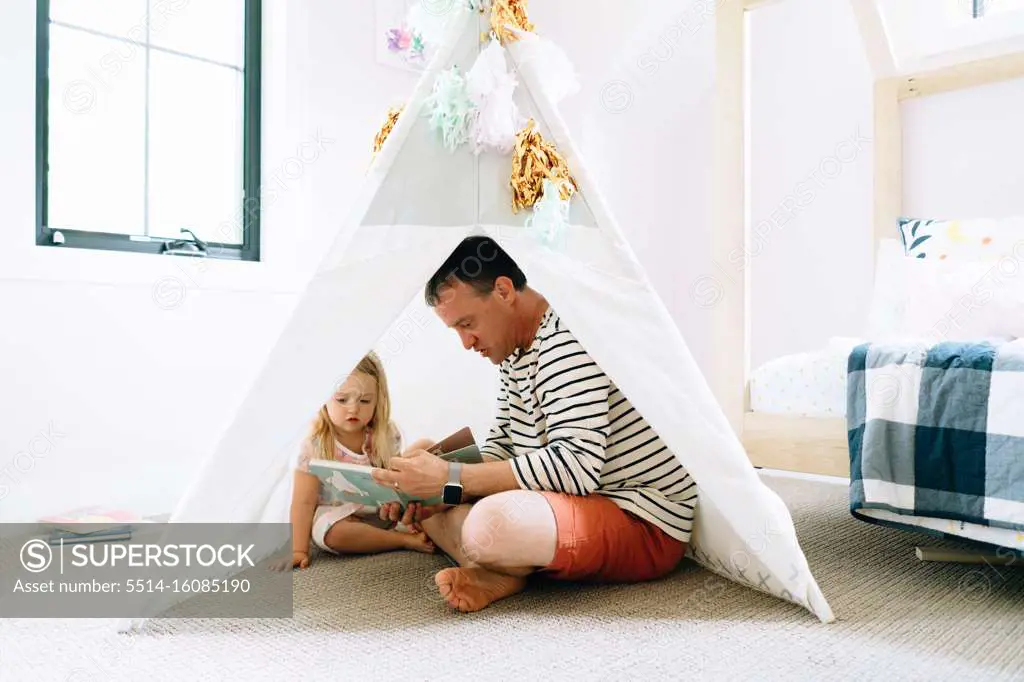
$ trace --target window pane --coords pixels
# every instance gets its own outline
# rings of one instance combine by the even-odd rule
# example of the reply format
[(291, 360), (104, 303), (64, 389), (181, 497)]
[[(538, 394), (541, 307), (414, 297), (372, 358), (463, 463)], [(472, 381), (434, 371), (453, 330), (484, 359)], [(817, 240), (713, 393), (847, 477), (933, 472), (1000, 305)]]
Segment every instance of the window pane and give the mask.
[(983, 4), (983, 15), (988, 16), (997, 15), (1001, 13), (1019, 11), (1024, 10), (1024, 0), (985, 0)]
[(153, 51), (151, 55), (150, 156), (150, 235), (178, 238), (182, 227), (190, 228), (201, 239), (217, 242), (241, 243), (242, 160), (242, 76), (239, 71), (180, 56)]
[(146, 0), (50, 0), (50, 16), (52, 20), (131, 39), (142, 45), (145, 41), (146, 19)]
[[(134, 58), (123, 61), (108, 59), (126, 55), (124, 43), (74, 30), (51, 25), (48, 149), (49, 161), (48, 194), (48, 223), (50, 227), (122, 233), (143, 234), (145, 85), (144, 80), (145, 59), (141, 50)], [(104, 70), (102, 63), (113, 66)]]
[[(152, 44), (238, 67), (243, 67), (244, 0), (190, 0), (187, 5), (173, 11), (168, 10), (162, 16), (158, 10), (158, 3), (154, 1), (151, 38)], [(168, 0), (168, 7), (176, 7), (183, 0), (173, 3)]]

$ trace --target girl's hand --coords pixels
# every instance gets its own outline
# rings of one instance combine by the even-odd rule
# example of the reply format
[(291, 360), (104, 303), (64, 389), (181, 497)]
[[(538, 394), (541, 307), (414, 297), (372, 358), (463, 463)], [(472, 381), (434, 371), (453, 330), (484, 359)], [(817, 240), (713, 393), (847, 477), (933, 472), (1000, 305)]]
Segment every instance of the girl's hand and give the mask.
[(392, 527), (400, 522), (416, 532), (423, 531), (418, 526), (421, 503), (416, 502), (410, 503), (404, 510), (399, 502), (390, 502), (380, 506), (378, 514), (382, 520), (391, 522)]
[(425, 506), (419, 502), (413, 502), (403, 510), (400, 503), (392, 502), (382, 505), (379, 509), (379, 516), (381, 520), (389, 521), (393, 524), (402, 523), (415, 532), (423, 532), (421, 522), (436, 514), (443, 512), (450, 508), (450, 505), (441, 504), (433, 506)]
[(390, 502), (379, 506), (378, 513), (380, 520), (391, 522), (392, 526), (398, 523), (402, 518), (402, 510), (400, 502)]
[(298, 567), (301, 569), (307, 568), (310, 562), (308, 553), (294, 551), (290, 565), (288, 559), (283, 559), (275, 563), (270, 565), (270, 569), (278, 572), (286, 570), (290, 568)]

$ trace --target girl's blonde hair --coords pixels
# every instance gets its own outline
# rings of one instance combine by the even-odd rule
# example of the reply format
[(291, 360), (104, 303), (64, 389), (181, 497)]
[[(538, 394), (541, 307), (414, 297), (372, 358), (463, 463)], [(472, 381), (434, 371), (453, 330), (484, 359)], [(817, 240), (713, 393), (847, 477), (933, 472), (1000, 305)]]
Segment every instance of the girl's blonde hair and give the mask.
[[(391, 407), (386, 375), (379, 357), (371, 350), (358, 364), (352, 372), (366, 374), (375, 381), (377, 389), (377, 402), (374, 414), (368, 424), (368, 455), (373, 466), (380, 468), (387, 468), (391, 458), (397, 454), (400, 446), (400, 438), (398, 430), (391, 420)], [(313, 459), (335, 460), (335, 438), (326, 405), (322, 405), (313, 423), (310, 436), (314, 444)]]

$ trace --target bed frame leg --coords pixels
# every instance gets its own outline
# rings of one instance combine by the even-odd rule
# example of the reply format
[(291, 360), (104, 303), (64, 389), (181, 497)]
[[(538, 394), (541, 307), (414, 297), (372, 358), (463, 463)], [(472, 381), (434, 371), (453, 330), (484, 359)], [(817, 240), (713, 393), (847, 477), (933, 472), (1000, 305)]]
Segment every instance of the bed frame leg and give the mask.
[(917, 558), (922, 561), (929, 561), (974, 564), (1003, 565), (1024, 564), (1012, 550), (1006, 554), (989, 554), (967, 550), (951, 549), (932, 547), (919, 547), (914, 548)]

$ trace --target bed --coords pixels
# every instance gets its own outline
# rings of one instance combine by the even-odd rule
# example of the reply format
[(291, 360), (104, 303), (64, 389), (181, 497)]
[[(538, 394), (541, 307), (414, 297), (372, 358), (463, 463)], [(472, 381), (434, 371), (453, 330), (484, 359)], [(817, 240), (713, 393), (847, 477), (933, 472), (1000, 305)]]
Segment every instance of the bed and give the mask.
[[(956, 491), (945, 505), (915, 505), (920, 486), (900, 487), (899, 476), (870, 462), (887, 461), (890, 467), (903, 466), (891, 442), (883, 457), (877, 443), (865, 448), (854, 416), (858, 405), (869, 403), (871, 396), (850, 377), (857, 373), (851, 362), (857, 348), (877, 353), (892, 352), (885, 344), (906, 342), (898, 333), (878, 338), (869, 328), (866, 339), (834, 339), (817, 351), (781, 357), (749, 371), (749, 315), (746, 282), (723, 282), (720, 301), (712, 312), (716, 353), (711, 384), (755, 467), (851, 478), (851, 510), (859, 520), (970, 538), (987, 543), (1024, 549), (1024, 518), (1016, 508), (996, 512), (986, 507), (984, 492), (971, 501), (983, 507), (955, 517)], [(970, 241), (981, 255), (993, 236), (1018, 239), (1002, 257), (1016, 263), (1024, 291), (1024, 238), (1012, 236), (1024, 221), (945, 221), (929, 217), (903, 220), (902, 134), (901, 101), (1024, 77), (1024, 53), (1013, 53), (912, 74), (896, 75), (877, 9), (871, 0), (850, 0), (876, 76), (874, 91), (874, 207), (873, 230), (876, 259), (875, 292), (907, 290), (879, 280), (886, 242), (899, 240), (902, 261), (914, 261), (913, 268), (931, 268), (924, 278), (939, 290), (944, 267), (955, 268), (956, 256), (940, 263), (947, 254), (925, 253), (940, 242), (938, 230), (948, 229), (954, 241)], [(743, 132), (744, 109), (742, 88), (735, 85), (743, 82), (743, 25), (730, 13), (717, 24), (716, 154), (721, 156), (715, 171), (716, 192), (712, 257), (720, 263), (746, 244), (744, 217)], [(931, 314), (946, 325), (932, 338), (917, 338), (919, 357), (944, 340), (950, 327), (943, 311), (933, 307), (918, 312), (916, 299), (909, 312), (920, 315)], [(988, 303), (989, 317), (1024, 320), (1024, 298), (1008, 298), (1001, 309)], [(920, 419), (935, 418), (948, 428), (957, 402), (947, 396), (945, 409), (937, 406), (931, 415), (907, 414), (904, 420), (917, 426)], [(1024, 423), (1024, 384), (1011, 391), (1010, 406)], [(981, 269), (971, 277), (959, 271), (957, 285), (971, 291)], [(873, 302), (872, 315), (889, 315), (892, 326), (898, 326), (900, 310), (877, 311)], [(963, 334), (957, 340), (968, 343), (984, 343), (989, 334)], [(934, 475), (956, 478), (955, 466), (947, 463), (946, 471), (932, 466)], [(1018, 469), (1003, 469), (1001, 475), (1017, 486)], [(998, 334), (998, 344), (1023, 336), (1024, 332)], [(1021, 492), (1004, 493), (1024, 505), (1024, 481), (1020, 481)], [(918, 363), (905, 357), (891, 363), (910, 367)], [(868, 478), (884, 485), (865, 484), (864, 468), (874, 471)], [(991, 437), (988, 425), (975, 432)], [(976, 231), (964, 238), (964, 224)], [(979, 451), (980, 461), (987, 461), (988, 452)], [(970, 348), (960, 348), (962, 355), (971, 356)], [(747, 10), (758, 3), (746, 0)]]
[(761, 467), (845, 477), (850, 475), (846, 420), (846, 378), (847, 358), (860, 339), (835, 338), (824, 348), (817, 351), (783, 356), (758, 367), (747, 382), (747, 399), (750, 409), (743, 415), (743, 441), (752, 462)]

